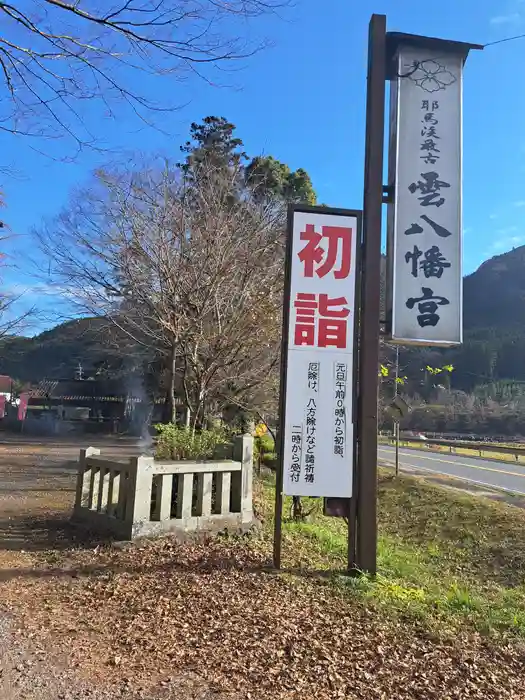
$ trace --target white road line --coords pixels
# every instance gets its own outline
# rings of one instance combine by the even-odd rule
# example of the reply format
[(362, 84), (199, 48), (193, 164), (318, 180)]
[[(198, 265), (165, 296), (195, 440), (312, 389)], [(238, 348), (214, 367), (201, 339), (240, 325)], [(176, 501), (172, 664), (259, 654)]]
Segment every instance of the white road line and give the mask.
[[(450, 464), (471, 469), (475, 469), (485, 471), (501, 474), (525, 478), (525, 473), (521, 473), (513, 472), (502, 469), (498, 469), (472, 464), (462, 462), (454, 460), (449, 460), (437, 457), (433, 457), (425, 455), (415, 455), (412, 453), (407, 454), (402, 452), (400, 456), (404, 456), (415, 459), (425, 459), (431, 461), (441, 462), (446, 464)], [(391, 454), (391, 451), (386, 450), (383, 448), (379, 448), (377, 452), (382, 451)]]
[[(405, 463), (402, 465), (413, 469), (443, 476), (453, 479), (464, 481), (478, 485), (487, 487), (491, 490), (502, 491), (524, 495), (525, 495), (525, 491), (520, 491), (516, 489), (505, 488), (504, 486), (497, 485), (484, 482), (467, 477), (463, 477), (448, 473)], [(390, 463), (393, 468), (395, 463)]]

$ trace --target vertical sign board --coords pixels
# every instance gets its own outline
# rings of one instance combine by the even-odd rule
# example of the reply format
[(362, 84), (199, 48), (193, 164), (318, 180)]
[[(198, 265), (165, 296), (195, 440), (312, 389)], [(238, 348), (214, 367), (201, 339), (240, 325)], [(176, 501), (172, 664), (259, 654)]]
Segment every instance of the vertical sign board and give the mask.
[(284, 414), (280, 421), (284, 429), (283, 491), (286, 495), (351, 498), (354, 446), (354, 431), (353, 418), (357, 239), (360, 235), (361, 213), (317, 208), (294, 208), (288, 233), (291, 238), (288, 249), (289, 294), (286, 299), (288, 316), (286, 370)]
[(389, 293), (390, 331), (393, 342), (429, 345), (453, 345), (462, 343), (462, 77), (465, 54), (400, 44), (395, 61), (397, 76), (392, 80), (391, 103), (390, 166), (389, 182), (394, 185), (394, 201), (389, 210)]

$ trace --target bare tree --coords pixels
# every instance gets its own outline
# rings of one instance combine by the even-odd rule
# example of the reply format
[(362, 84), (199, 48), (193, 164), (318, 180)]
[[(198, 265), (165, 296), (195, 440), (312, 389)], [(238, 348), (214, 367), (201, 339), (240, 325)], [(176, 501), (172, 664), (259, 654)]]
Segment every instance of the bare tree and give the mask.
[(23, 294), (13, 294), (5, 293), (0, 296), (0, 340), (16, 335), (21, 334), (35, 319), (37, 311), (34, 307), (19, 311), (17, 307), (18, 302), (22, 299)]
[[(21, 310), (20, 303), (23, 299), (24, 295), (24, 290), (15, 289), (6, 287), (0, 293), (0, 340), (11, 336), (24, 330), (30, 322), (35, 320), (36, 314), (36, 309), (32, 306)], [(2, 278), (1, 272), (6, 270), (9, 267), (14, 267), (6, 254), (0, 252), (0, 282)], [(2, 245), (11, 237), (6, 232), (0, 239), (0, 245)], [(3, 222), (0, 220), (0, 228), (8, 231)], [(3, 205), (2, 194), (0, 190), (0, 209)]]
[(152, 170), (131, 176), (100, 174), (96, 188), (77, 197), (70, 210), (40, 233), (42, 244), (52, 262), (51, 277), (89, 312), (107, 317), (139, 345), (164, 358), (169, 377), (168, 404), (172, 418), (174, 393), (180, 394), (192, 417), (192, 426), (202, 425), (208, 416), (230, 403), (253, 406), (265, 382), (272, 382), (277, 367), (282, 293), (283, 238), (285, 213), (283, 203), (255, 201), (248, 188), (239, 192), (240, 173), (234, 168), (213, 177), (205, 163), (201, 163), (189, 186), (185, 170), (165, 168), (162, 172)]
[[(173, 98), (173, 80), (186, 78), (195, 73), (211, 83), (214, 79), (209, 69), (249, 55), (261, 47), (243, 39), (243, 22), (280, 6), (277, 0), (126, 0), (11, 0), (7, 2), (0, 1), (0, 131), (18, 135), (58, 137), (67, 135), (80, 145), (95, 142), (86, 125), (86, 117), (98, 102), (104, 116), (112, 116), (117, 102), (124, 102), (141, 120), (149, 121), (152, 111), (168, 110), (181, 101)], [(148, 77), (165, 80), (162, 93), (170, 97), (159, 103), (153, 99)]]

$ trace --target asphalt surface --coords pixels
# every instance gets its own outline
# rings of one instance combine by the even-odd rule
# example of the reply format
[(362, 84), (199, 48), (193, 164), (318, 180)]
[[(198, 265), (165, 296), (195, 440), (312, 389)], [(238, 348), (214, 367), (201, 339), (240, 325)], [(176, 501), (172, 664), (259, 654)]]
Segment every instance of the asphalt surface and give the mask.
[[(406, 467), (423, 471), (447, 475), (489, 487), (493, 487), (515, 493), (525, 494), (525, 465), (471, 457), (466, 457), (462, 455), (435, 453), (409, 448), (400, 448), (400, 468)], [(384, 445), (378, 445), (378, 458), (392, 463), (395, 459), (395, 448)]]

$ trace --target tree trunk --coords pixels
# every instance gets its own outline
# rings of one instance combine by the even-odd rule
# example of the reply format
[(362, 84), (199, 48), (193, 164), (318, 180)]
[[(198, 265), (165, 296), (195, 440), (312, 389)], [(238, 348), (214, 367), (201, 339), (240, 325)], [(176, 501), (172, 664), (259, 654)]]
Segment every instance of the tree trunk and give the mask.
[(198, 403), (196, 408), (195, 408), (192, 420), (192, 432), (194, 435), (196, 431), (202, 430), (204, 426), (203, 421), (203, 402), (201, 398)]
[(292, 503), (291, 516), (293, 520), (298, 521), (303, 520), (304, 516), (303, 506), (301, 500), (301, 496), (292, 496)]
[(168, 361), (168, 386), (166, 391), (166, 395), (163, 412), (163, 423), (176, 423), (176, 405), (175, 392), (176, 370), (176, 343), (173, 341)]

